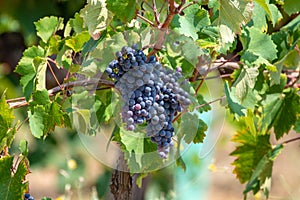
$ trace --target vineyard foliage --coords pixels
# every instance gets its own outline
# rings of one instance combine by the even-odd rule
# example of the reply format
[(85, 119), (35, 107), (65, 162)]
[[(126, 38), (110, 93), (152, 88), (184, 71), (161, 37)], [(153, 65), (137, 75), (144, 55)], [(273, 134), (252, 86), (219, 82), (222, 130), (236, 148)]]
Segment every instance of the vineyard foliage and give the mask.
[[(224, 78), (224, 91), (219, 100), (235, 119), (238, 128), (232, 139), (237, 148), (230, 155), (235, 157), (233, 172), (241, 183), (246, 183), (244, 194), (246, 199), (248, 192), (258, 193), (261, 189), (268, 198), (273, 163), (284, 147), (289, 141), (281, 143), (275, 142), (292, 131), (300, 132), (300, 98), (299, 94), (300, 42), (300, 1), (288, 0), (214, 0), (191, 1), (137, 0), (133, 1), (115, 0), (88, 0), (85, 6), (68, 21), (56, 16), (48, 16), (40, 19), (34, 23), (39, 41), (37, 45), (31, 46), (26, 49), (15, 71), (20, 75), (20, 82), (25, 98), (17, 101), (6, 100), (5, 93), (1, 96), (0, 109), (0, 168), (3, 173), (0, 179), (1, 186), (0, 192), (5, 199), (20, 199), (29, 188), (26, 179), (29, 169), (27, 142), (23, 140), (20, 146), (20, 154), (15, 162), (9, 151), (15, 135), (22, 123), (14, 119), (13, 109), (26, 106), (30, 130), (33, 136), (39, 139), (47, 140), (47, 136), (54, 131), (56, 126), (69, 128), (88, 135), (102, 134), (99, 130), (102, 126), (113, 126), (111, 141), (119, 143), (131, 172), (149, 172), (176, 160), (178, 165), (188, 168), (180, 157), (180, 144), (203, 143), (208, 126), (200, 117), (200, 113), (209, 111), (211, 102), (206, 101), (200, 92), (205, 86), (205, 82), (214, 71), (220, 72), (218, 78)], [(147, 137), (143, 137), (143, 132), (138, 130), (133, 133), (126, 131), (120, 120), (120, 96), (114, 86), (114, 82), (103, 73), (108, 64), (115, 59), (115, 52), (134, 43), (143, 48), (146, 55), (155, 55), (160, 63), (165, 67), (174, 70), (181, 66), (185, 82), (183, 89), (188, 92), (192, 103), (173, 122), (175, 129), (177, 146), (166, 161), (155, 154), (157, 147)], [(54, 88), (46, 88), (46, 70), (54, 67), (67, 71), (63, 82)], [(277, 138), (272, 144), (270, 138)]]

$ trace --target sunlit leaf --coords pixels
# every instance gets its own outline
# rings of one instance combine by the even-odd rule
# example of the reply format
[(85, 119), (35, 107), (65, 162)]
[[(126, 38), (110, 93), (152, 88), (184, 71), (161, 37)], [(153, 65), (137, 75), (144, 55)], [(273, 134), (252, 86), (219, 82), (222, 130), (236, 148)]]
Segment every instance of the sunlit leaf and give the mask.
[[(104, 1), (98, 0), (94, 1), (88, 1), (87, 5), (80, 11), (80, 15), (83, 19), (83, 23), (88, 29), (88, 31), (91, 36), (95, 36), (95, 35), (100, 33), (102, 30), (106, 29), (108, 22), (108, 11), (105, 6)], [(81, 22), (77, 16), (73, 22), (76, 28), (75, 30), (80, 31)], [(121, 7), (119, 8), (123, 9), (125, 8)]]
[(41, 47), (37, 46), (33, 46), (24, 51), (23, 56), (17, 66), (15, 72), (19, 73), (22, 76), (20, 82), (22, 86), (23, 91), (27, 101), (28, 101), (35, 87), (36, 72), (36, 68), (34, 65), (34, 60), (38, 57), (44, 57), (44, 51)]
[(247, 184), (244, 193), (246, 196), (249, 191), (253, 190), (254, 194), (258, 192), (257, 189), (263, 189), (264, 193), (268, 199), (270, 188), (270, 184), (266, 184), (267, 181), (270, 181), (272, 174), (273, 163), (274, 161), (281, 152), (283, 148), (283, 144), (281, 144), (271, 149), (264, 155), (255, 168), (252, 174), (250, 179)]
[(26, 176), (29, 172), (27, 168), (26, 161), (23, 159), (20, 161), (15, 172), (13, 173), (12, 174), (13, 162), (13, 157), (7, 156), (5, 156), (0, 158), (0, 172), (1, 170), (0, 183), (1, 187), (0, 188), (1, 199), (5, 200), (24, 199), (23, 195), (24, 195), (28, 188), (28, 184), (26, 180), (25, 179)]
[(14, 117), (12, 109), (11, 110), (6, 102), (5, 95), (6, 94), (2, 94), (0, 101), (0, 152), (2, 152), (3, 151), (5, 147), (9, 147), (11, 144), (14, 138), (16, 132), (16, 128), (13, 124)]
[(50, 17), (45, 17), (34, 23), (36, 27), (37, 31), (37, 35), (41, 38), (43, 42), (47, 43), (51, 36), (55, 34), (56, 31), (63, 29), (64, 26), (63, 21), (63, 20), (64, 19), (52, 16)]
[(271, 148), (269, 141), (269, 134), (260, 133), (257, 129), (256, 119), (255, 118), (253, 112), (248, 111), (246, 116), (239, 119), (238, 123), (239, 127), (237, 132), (234, 136), (232, 140), (239, 144), (236, 148), (230, 155), (234, 156), (238, 158), (232, 163), (235, 166), (234, 171), (241, 183), (244, 183), (250, 180), (251, 177), (254, 170), (262, 158)]

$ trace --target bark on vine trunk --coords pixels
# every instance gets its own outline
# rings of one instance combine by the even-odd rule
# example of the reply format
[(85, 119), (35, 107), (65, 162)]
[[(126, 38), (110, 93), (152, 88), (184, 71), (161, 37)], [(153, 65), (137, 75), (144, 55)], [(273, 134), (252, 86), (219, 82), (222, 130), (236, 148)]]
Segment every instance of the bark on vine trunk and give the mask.
[(147, 186), (147, 178), (143, 180), (143, 184), (141, 188), (139, 188), (136, 184), (136, 180), (139, 174), (135, 174), (131, 175), (129, 172), (128, 167), (124, 158), (124, 156), (123, 152), (120, 152), (119, 157), (117, 162), (117, 166), (114, 170), (112, 174), (110, 186), (110, 191), (112, 195), (111, 195), (110, 199), (119, 200), (143, 200), (144, 198), (145, 190)]

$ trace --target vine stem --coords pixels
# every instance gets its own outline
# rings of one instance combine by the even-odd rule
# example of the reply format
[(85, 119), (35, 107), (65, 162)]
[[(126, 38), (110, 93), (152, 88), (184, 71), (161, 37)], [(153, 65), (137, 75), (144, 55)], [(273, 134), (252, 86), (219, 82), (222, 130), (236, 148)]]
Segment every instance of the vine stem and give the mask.
[(60, 83), (57, 78), (57, 77), (54, 72), (50, 63), (51, 62), (55, 63), (55, 64), (57, 63), (53, 60), (49, 58), (47, 58), (47, 66), (48, 66), (51, 73), (55, 80), (57, 84), (57, 85), (61, 87)]
[(195, 107), (195, 109), (198, 109), (211, 104), (222, 100), (226, 98), (225, 94), (224, 96), (221, 97), (211, 101), (204, 104), (202, 104), (198, 106)]
[[(225, 95), (221, 97), (206, 103), (200, 105), (195, 107), (194, 109), (198, 109), (211, 104), (222, 100), (226, 98), (226, 97)], [(186, 110), (180, 113), (174, 118), (172, 122), (174, 122), (178, 120), (182, 115), (184, 113), (189, 111)]]
[[(72, 88), (75, 87), (80, 86), (97, 85), (101, 84), (100, 85), (106, 86), (109, 88), (114, 87), (114, 83), (111, 81), (103, 79), (91, 78), (87, 78), (89, 79), (80, 80), (67, 83), (63, 84), (60, 85), (48, 90), (48, 92), (49, 96), (53, 96), (56, 93), (67, 89), (67, 90)], [(26, 101), (25, 97), (18, 97), (20, 98), (10, 99), (5, 101), (9, 104), (10, 109), (11, 108), (15, 108), (14, 109), (26, 106), (28, 106), (30, 101), (32, 101), (33, 100)]]
[(153, 22), (141, 15), (137, 13), (136, 15), (138, 15), (136, 16), (148, 23), (153, 27), (157, 27)]
[(300, 137), (295, 137), (297, 138), (293, 138), (282, 142), (281, 144), (284, 145), (282, 144), (287, 144), (295, 141), (300, 140)]
[(151, 51), (148, 55), (148, 57), (149, 57), (156, 54), (157, 52), (161, 50), (165, 41), (165, 35), (167, 34), (168, 28), (173, 19), (175, 15), (180, 13), (181, 12), (182, 12), (184, 4), (185, 4), (185, 0), (181, 0), (181, 4), (179, 5), (176, 4), (174, 0), (169, 0), (169, 12), (164, 22), (160, 25), (162, 23), (159, 23), (157, 27), (159, 30), (158, 38)]

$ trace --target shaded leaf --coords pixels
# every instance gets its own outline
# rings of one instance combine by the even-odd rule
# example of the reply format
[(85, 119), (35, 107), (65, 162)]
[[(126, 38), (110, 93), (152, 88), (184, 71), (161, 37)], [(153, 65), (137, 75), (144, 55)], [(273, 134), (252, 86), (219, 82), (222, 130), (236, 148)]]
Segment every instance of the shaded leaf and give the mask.
[(224, 87), (226, 97), (228, 104), (228, 106), (231, 112), (232, 113), (239, 116), (243, 116), (245, 115), (244, 111), (245, 113), (245, 107), (244, 107), (240, 104), (239, 104), (237, 99), (236, 98), (231, 92), (230, 90), (227, 82), (225, 82)]
[(256, 82), (256, 79), (259, 73), (258, 68), (256, 67), (250, 67), (244, 66), (241, 70), (238, 77), (235, 82), (234, 81), (233, 87), (235, 87), (235, 93), (241, 103), (244, 99), (245, 99), (249, 91), (253, 89)]
[(294, 130), (298, 133), (300, 133), (300, 118), (299, 116), (296, 122), (295, 121)]
[(137, 4), (135, 0), (106, 0), (107, 8), (110, 11), (124, 22), (130, 22), (136, 15)]
[(277, 139), (281, 138), (284, 133), (288, 133), (294, 124), (296, 123), (297, 117), (300, 113), (300, 98), (296, 91), (289, 89), (282, 94), (272, 94), (267, 96), (263, 103), (262, 124), (262, 128), (269, 129), (274, 126), (274, 130)]
[(290, 0), (284, 0), (284, 4), (283, 7), (285, 12), (289, 15), (291, 15), (291, 14), (299, 12), (300, 8), (300, 1)]
[[(207, 103), (204, 99), (203, 95), (199, 94), (197, 94), (197, 101), (200, 106), (201, 106), (203, 107), (198, 108), (197, 111), (201, 113), (203, 112), (207, 112), (207, 111), (211, 110), (211, 106), (208, 104)], [(204, 106), (202, 106), (203, 104)]]
[(192, 143), (190, 142), (198, 143), (203, 142), (203, 140), (205, 136), (205, 132), (207, 129), (208, 128), (204, 121), (200, 120), (197, 114), (185, 113), (184, 113), (181, 118), (180, 128), (179, 131), (182, 136), (184, 136), (184, 139), (187, 144)]

